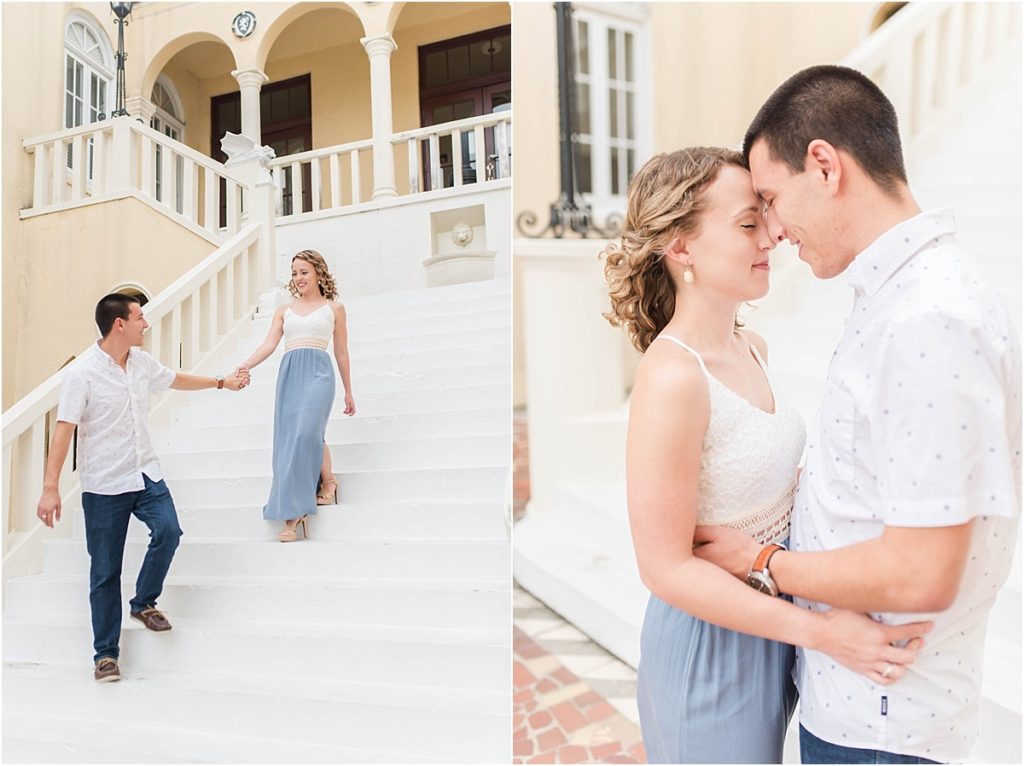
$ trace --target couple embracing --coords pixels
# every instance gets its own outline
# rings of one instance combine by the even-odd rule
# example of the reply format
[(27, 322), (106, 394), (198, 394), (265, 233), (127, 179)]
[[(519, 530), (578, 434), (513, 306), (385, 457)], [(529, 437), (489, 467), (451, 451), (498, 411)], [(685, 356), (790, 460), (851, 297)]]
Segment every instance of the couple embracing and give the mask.
[[(650, 762), (781, 763), (784, 737), (799, 694), (801, 759), (809, 763), (919, 763), (964, 761), (976, 740), (987, 615), (1010, 570), (1020, 505), (1020, 346), (1007, 315), (958, 246), (951, 210), (920, 211), (908, 188), (894, 108), (877, 86), (855, 70), (820, 65), (791, 76), (764, 104), (747, 132), (742, 152), (699, 147), (653, 157), (632, 179), (621, 243), (606, 250), (612, 324), (623, 325), (643, 356), (633, 388), (627, 447), (628, 505), (640, 574), (652, 593), (642, 629), (637, 695), (645, 747)], [(770, 251), (786, 238), (819, 279), (844, 278), (854, 290), (854, 305), (828, 369), (823, 402), (810, 431), (770, 378), (766, 342), (738, 322), (736, 309), (768, 292)]]

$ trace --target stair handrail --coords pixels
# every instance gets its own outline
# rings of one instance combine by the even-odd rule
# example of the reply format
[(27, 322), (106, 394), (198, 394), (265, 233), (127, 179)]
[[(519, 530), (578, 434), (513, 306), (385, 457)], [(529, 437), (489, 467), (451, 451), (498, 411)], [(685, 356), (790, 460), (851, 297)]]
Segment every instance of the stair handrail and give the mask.
[(904, 151), (908, 158), (915, 157), (920, 146), (953, 115), (962, 97), (984, 80), (990, 69), (1009, 49), (1019, 43), (1019, 3), (913, 2), (905, 5), (840, 61), (841, 65), (857, 69), (873, 79), (892, 101), (899, 118)]
[[(214, 252), (163, 290), (146, 305), (145, 314), (150, 327), (142, 346), (161, 363), (175, 370), (196, 370), (212, 357), (239, 322), (255, 310), (266, 274), (261, 258), (260, 240), (265, 230), (265, 222), (255, 221), (247, 224)], [(34, 510), (41, 490), (48, 450), (49, 431), (56, 421), (56, 410), (67, 369), (61, 369), (2, 413), (3, 506), (5, 578), (11, 574), (7, 565), (8, 558), (17, 551), (41, 542), (44, 528), (35, 518)], [(61, 474), (60, 489), (64, 500), (79, 491), (78, 475), (68, 459)], [(151, 409), (158, 407), (170, 393), (152, 401)], [(26, 556), (31, 562), (39, 559), (30, 551)]]

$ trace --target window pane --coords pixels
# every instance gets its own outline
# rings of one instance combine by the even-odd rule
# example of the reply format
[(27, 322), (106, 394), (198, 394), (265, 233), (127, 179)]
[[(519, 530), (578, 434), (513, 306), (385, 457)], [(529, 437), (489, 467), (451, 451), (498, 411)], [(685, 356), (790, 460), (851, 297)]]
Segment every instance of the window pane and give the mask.
[(279, 89), (271, 93), (271, 122), (278, 122), (288, 117), (288, 94), (287, 90)]
[(591, 150), (591, 146), (587, 143), (580, 142), (576, 144), (576, 152), (575, 156), (577, 160), (576, 169), (576, 177), (579, 193), (592, 193)]
[(448, 51), (448, 76), (450, 82), (466, 79), (470, 76), (469, 49), (469, 45), (461, 45)]
[(453, 119), (458, 120), (470, 118), (474, 116), (475, 112), (475, 107), (474, 102), (472, 99), (463, 101), (458, 102), (453, 105), (454, 109)]
[(635, 139), (635, 94), (632, 92), (626, 92), (626, 137), (630, 139)]
[(635, 160), (635, 150), (631, 149), (627, 149), (627, 166), (626, 170), (627, 176), (627, 182), (631, 180), (636, 169)]
[(100, 80), (98, 90), (98, 111), (103, 115), (107, 116), (106, 95), (107, 89), (107, 82), (103, 80)]
[(73, 120), (74, 120), (74, 100), (73, 96), (70, 92), (66, 92), (65, 99), (65, 128), (70, 128), (75, 127)]
[(618, 196), (621, 192), (619, 178), (619, 149), (614, 147), (611, 150), (611, 165), (610, 169), (611, 177), (611, 193)]
[(431, 124), (435, 125), (452, 121), (453, 117), (453, 109), (452, 105), (448, 104), (442, 106), (436, 107), (432, 110), (433, 114), (433, 121)]
[(308, 83), (304, 82), (296, 85), (291, 89), (291, 104), (292, 116), (297, 118), (310, 116), (310, 96)]
[(74, 126), (80, 126), (83, 124), (83, 101), (75, 97), (74, 104)]
[(609, 135), (613, 138), (619, 137), (618, 121), (619, 105), (618, 91), (614, 88), (608, 88), (609, 108)]
[(287, 144), (287, 152), (289, 155), (305, 151), (307, 150), (304, 137), (299, 137), (295, 138), (289, 138)]
[(587, 83), (577, 83), (577, 90), (578, 131), (584, 133), (591, 134), (590, 87)]
[(475, 41), (468, 46), (470, 67), (470, 72), (472, 77), (484, 76), (491, 73), (492, 69), (492, 56), (494, 52), (494, 48), (493, 41), (489, 39)]
[(624, 60), (625, 66), (625, 80), (629, 82), (634, 82), (634, 35), (629, 32), (624, 32), (625, 43)]
[(578, 72), (582, 74), (589, 74), (589, 50), (588, 25), (586, 21), (578, 20), (577, 25), (576, 44), (577, 48), (578, 68)]
[(428, 53), (425, 58), (426, 80), (426, 87), (431, 87), (443, 84), (447, 81), (447, 55), (445, 50)]
[(74, 61), (71, 56), (66, 56), (65, 89), (70, 92), (73, 92), (74, 75)]
[(608, 74), (609, 78), (613, 79), (617, 78), (617, 57), (616, 30), (609, 28), (607, 32), (608, 62)]
[(81, 98), (83, 95), (83, 80), (84, 70), (83, 65), (76, 61), (74, 64), (74, 92), (77, 97)]
[(500, 36), (495, 39), (495, 43), (498, 50), (494, 53), (492, 61), (492, 72), (499, 73), (511, 73), (511, 38), (510, 34), (505, 34)]

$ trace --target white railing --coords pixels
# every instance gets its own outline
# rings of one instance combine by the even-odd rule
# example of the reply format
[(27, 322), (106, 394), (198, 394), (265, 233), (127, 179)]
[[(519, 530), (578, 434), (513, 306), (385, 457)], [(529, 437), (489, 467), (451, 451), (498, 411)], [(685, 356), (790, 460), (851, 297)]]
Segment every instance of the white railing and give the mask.
[(511, 111), (446, 123), (395, 134), (391, 144), (398, 146), (405, 145), (408, 159), (408, 189), (410, 194), (459, 187), (469, 184), (511, 177)]
[[(260, 256), (260, 238), (264, 230), (264, 223), (252, 222), (146, 304), (145, 315), (151, 327), (145, 337), (144, 348), (163, 364), (175, 370), (193, 370), (199, 368), (212, 356), (241, 319), (252, 312), (257, 304), (265, 272)], [(31, 561), (34, 554), (24, 550), (39, 546), (44, 528), (34, 514), (42, 488), (51, 430), (55, 424), (61, 385), (65, 374), (62, 369), (5, 412), (2, 417), (3, 507), (5, 575), (10, 574), (8, 558), (17, 552)], [(69, 456), (61, 475), (60, 490), (65, 503), (78, 492), (78, 478)]]
[(365, 168), (369, 179), (372, 175), (372, 139), (359, 141), (285, 156), (269, 162), (280, 195), (278, 217), (288, 217), (306, 212), (316, 212), (338, 209), (363, 202), (362, 177)]
[(983, 80), (991, 64), (1000, 59), (1004, 52), (1019, 41), (1021, 7), (1019, 3), (959, 2), (912, 2), (903, 7), (840, 63), (863, 72), (879, 85), (893, 103), (899, 117), (905, 155), (913, 158), (920, 143), (936, 130), (953, 114), (963, 95)]
[(171, 217), (218, 240), (232, 236), (240, 230), (243, 211), (243, 186), (223, 165), (129, 117), (119, 117), (30, 139), (23, 142), (24, 149), (34, 156), (33, 205), (21, 212), (23, 218), (131, 195), (136, 195)]

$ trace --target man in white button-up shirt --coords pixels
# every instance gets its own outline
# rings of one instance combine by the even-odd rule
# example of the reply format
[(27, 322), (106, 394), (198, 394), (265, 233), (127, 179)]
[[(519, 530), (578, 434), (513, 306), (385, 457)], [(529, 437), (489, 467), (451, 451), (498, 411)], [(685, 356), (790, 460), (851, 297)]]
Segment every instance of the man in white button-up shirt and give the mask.
[(137, 299), (112, 293), (99, 301), (95, 316), (102, 338), (66, 369), (41, 497), (36, 512), (43, 523), (52, 527), (60, 518), (62, 505), (57, 482), (77, 425), (78, 431), (78, 464), (87, 543), (90, 559), (90, 597), (95, 655), (94, 677), (99, 681), (119, 681), (119, 639), (121, 624), (121, 568), (129, 519), (133, 514), (149, 527), (151, 540), (136, 584), (136, 594), (130, 603), (131, 616), (153, 631), (171, 630), (171, 624), (155, 606), (182, 532), (148, 432), (149, 396), (167, 389), (190, 390), (225, 388), (236, 391), (248, 384), (247, 374), (211, 378), (174, 372), (140, 349), (148, 325)]
[[(894, 109), (879, 89), (859, 72), (827, 65), (796, 73), (769, 98), (752, 124), (743, 146), (772, 237), (791, 241), (819, 279), (843, 275), (854, 290), (854, 306), (829, 367), (824, 399), (810, 434), (792, 520), (791, 551), (777, 551), (764, 574), (807, 609), (825, 610), (832, 606), (864, 611), (889, 625), (927, 617), (935, 622), (916, 661), (896, 683), (882, 687), (813, 651), (799, 650), (794, 674), (800, 691), (801, 758), (810, 763), (904, 763), (964, 761), (976, 740), (986, 620), (997, 593), (1009, 573), (1019, 519), (1021, 474), (1020, 345), (997, 295), (982, 284), (969, 257), (958, 248), (952, 211), (921, 212), (908, 189)], [(708, 528), (700, 538), (713, 541), (697, 553), (745, 577), (761, 547), (724, 529)], [(877, 669), (886, 678), (902, 670), (889, 666)]]

